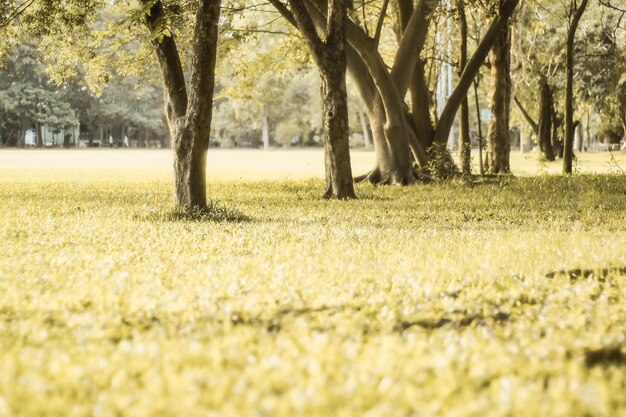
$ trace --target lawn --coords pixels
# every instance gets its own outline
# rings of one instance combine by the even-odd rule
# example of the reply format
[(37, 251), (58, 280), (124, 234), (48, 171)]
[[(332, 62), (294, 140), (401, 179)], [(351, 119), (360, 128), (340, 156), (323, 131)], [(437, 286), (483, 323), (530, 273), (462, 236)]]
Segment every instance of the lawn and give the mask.
[[(29, 151), (0, 151), (0, 416), (290, 416), (581, 416), (626, 415), (626, 183), (624, 153), (581, 155), (577, 170), (605, 175), (506, 177), (474, 183), (461, 182), (397, 187), (357, 186), (359, 201), (322, 201), (322, 164), (320, 151), (214, 151), (209, 158), (209, 195), (218, 208), (218, 218), (184, 218), (171, 211), (170, 158), (166, 151)], [(515, 174), (559, 172), (561, 164), (540, 162), (538, 155), (514, 155), (512, 163)], [(353, 152), (355, 172), (365, 172), (373, 161), (372, 152)]]

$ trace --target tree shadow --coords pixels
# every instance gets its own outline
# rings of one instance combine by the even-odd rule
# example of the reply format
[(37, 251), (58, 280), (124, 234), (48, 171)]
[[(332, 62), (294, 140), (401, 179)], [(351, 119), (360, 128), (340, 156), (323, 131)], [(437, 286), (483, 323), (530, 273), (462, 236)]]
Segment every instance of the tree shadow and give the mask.
[(136, 220), (162, 223), (175, 222), (214, 223), (245, 223), (252, 222), (253, 218), (235, 209), (227, 207), (219, 201), (213, 202), (211, 200), (205, 208), (200, 208), (160, 210), (154, 210), (146, 214), (135, 214), (132, 219)]

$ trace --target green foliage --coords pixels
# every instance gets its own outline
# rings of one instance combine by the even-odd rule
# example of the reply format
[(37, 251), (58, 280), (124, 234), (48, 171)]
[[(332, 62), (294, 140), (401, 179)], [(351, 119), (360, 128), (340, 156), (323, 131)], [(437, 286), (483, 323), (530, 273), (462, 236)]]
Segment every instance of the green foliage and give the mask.
[(18, 48), (14, 48), (7, 58), (5, 69), (0, 71), (0, 110), (11, 120), (24, 120), (30, 127), (34, 127), (35, 123), (44, 124), (58, 130), (78, 124), (78, 119), (75, 111), (67, 100), (63, 91), (50, 83), (42, 76), (43, 68), (40, 64), (38, 57), (32, 45), (24, 44)]
[[(153, 210), (171, 199), (167, 167), (124, 167), (116, 177), (110, 168), (78, 165), (91, 154), (78, 151), (63, 154), (76, 162), (61, 170), (35, 166), (17, 173), (0, 164), (0, 293), (0, 411), (7, 415), (36, 416), (100, 415), (141, 416), (167, 415), (376, 416), (440, 415), (473, 416), (616, 416), (624, 414), (626, 278), (616, 267), (602, 277), (593, 275), (572, 280), (563, 274), (546, 277), (549, 272), (576, 268), (596, 270), (626, 265), (626, 213), (624, 205), (625, 176), (507, 178), (472, 186), (462, 183), (405, 187), (357, 186), (362, 199), (348, 202), (326, 201), (317, 197), (323, 181), (230, 181), (209, 183), (210, 195), (229, 209), (252, 218), (246, 222), (192, 221)], [(147, 151), (135, 157), (145, 162)]]

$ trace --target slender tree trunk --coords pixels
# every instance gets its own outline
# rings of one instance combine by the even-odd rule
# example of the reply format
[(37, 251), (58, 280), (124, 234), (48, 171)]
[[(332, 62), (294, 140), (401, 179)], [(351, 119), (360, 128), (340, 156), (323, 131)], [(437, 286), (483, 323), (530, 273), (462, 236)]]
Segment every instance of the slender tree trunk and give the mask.
[(36, 120), (35, 124), (36, 130), (36, 147), (41, 149), (44, 145), (43, 138), (43, 130), (40, 122)]
[[(462, 99), (461, 105), (459, 139), (459, 147), (461, 160), (462, 172), (465, 174), (471, 174), (471, 148), (469, 120), (469, 107), (467, 95)], [(460, 53), (459, 74), (461, 74), (467, 64), (467, 22), (465, 13), (464, 0), (457, 0), (457, 8), (459, 15), (461, 43), (460, 48)]]
[(473, 86), (474, 84), (474, 92), (476, 113), (478, 133), (479, 157), (479, 169), (480, 175), (484, 175), (483, 150), (483, 144), (482, 125), (481, 114), (478, 95), (478, 76), (474, 81)]
[(575, 148), (577, 152), (582, 152), (583, 135), (582, 130), (583, 132), (582, 124), (580, 120), (579, 120), (575, 122), (574, 123), (575, 126), (574, 131), (574, 148)]
[(418, 140), (424, 150), (429, 151), (433, 144), (434, 134), (434, 120), (430, 118), (432, 104), (428, 87), (425, 77), (425, 64), (423, 60), (419, 59), (416, 65), (415, 71), (410, 85), (411, 103), (411, 109), (413, 117), (413, 122), (416, 129)]
[(358, 115), (363, 134), (364, 142), (364, 147), (369, 148), (372, 146), (372, 142), (368, 119), (364, 112), (360, 108), (356, 110)]
[(538, 141), (541, 151), (543, 151), (545, 158), (549, 161), (555, 161), (553, 150), (551, 136), (552, 138), (552, 93), (546, 79), (542, 78), (540, 81), (540, 110), (538, 126)]
[(564, 158), (563, 157), (564, 148), (561, 136), (559, 131), (562, 130), (563, 121), (557, 113), (554, 105), (554, 101), (552, 101), (552, 136), (551, 141), (552, 145), (553, 153), (560, 158)]
[(5, 113), (0, 108), (0, 147), (1, 147), (5, 146), (8, 141), (8, 138), (6, 137), (5, 126)]
[(580, 20), (588, 4), (588, 0), (582, 0), (577, 9), (575, 0), (569, 0), (573, 2), (571, 10), (575, 12), (569, 25), (566, 52), (566, 86), (565, 109), (565, 132), (563, 156), (563, 174), (572, 174), (573, 146), (574, 132), (573, 109), (573, 85), (574, 63), (574, 44), (576, 31)]
[(25, 117), (21, 117), (20, 120), (20, 124), (19, 135), (17, 140), (17, 144), (16, 146), (20, 148), (24, 148), (25, 146), (25, 136), (27, 129), (28, 131), (29, 126), (28, 122)]
[(493, 174), (502, 174), (510, 172), (509, 158), (510, 150), (509, 123), (511, 95), (510, 62), (510, 51), (511, 45), (510, 26), (507, 22), (499, 32), (491, 52), (491, 93), (491, 118), (489, 124), (486, 161), (489, 172)]
[(269, 119), (267, 115), (263, 115), (262, 118), (262, 138), (263, 148), (264, 150), (268, 150), (270, 146), (269, 122)]

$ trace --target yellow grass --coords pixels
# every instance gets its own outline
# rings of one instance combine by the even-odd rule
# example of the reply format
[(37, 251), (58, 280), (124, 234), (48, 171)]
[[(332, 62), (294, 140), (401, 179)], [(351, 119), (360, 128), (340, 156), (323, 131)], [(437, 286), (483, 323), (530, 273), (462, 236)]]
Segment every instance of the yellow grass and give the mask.
[[(210, 151), (209, 194), (219, 209), (216, 217), (184, 216), (171, 211), (170, 153), (163, 151), (110, 150), (48, 151), (0, 151), (0, 416), (255, 416), (411, 417), (424, 416), (552, 416), (573, 417), (626, 415), (626, 272), (626, 181), (625, 175), (499, 178), (476, 184), (459, 182), (401, 187), (357, 186), (359, 200), (345, 202), (321, 200), (322, 154), (318, 151)], [(581, 165), (615, 172), (604, 153), (581, 157)], [(373, 160), (370, 152), (353, 152), (357, 172), (368, 170)], [(587, 271), (582, 277), (546, 273), (564, 269)], [(516, 173), (524, 159), (514, 155), (513, 166)]]

